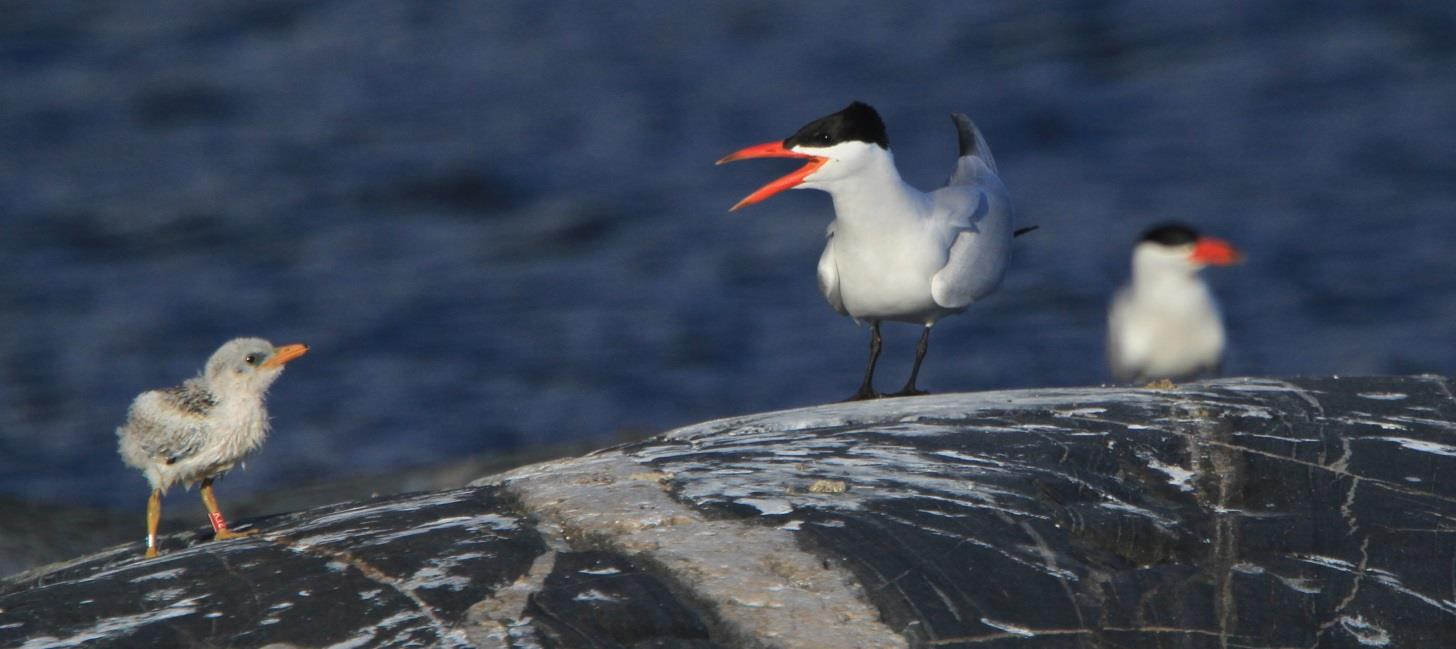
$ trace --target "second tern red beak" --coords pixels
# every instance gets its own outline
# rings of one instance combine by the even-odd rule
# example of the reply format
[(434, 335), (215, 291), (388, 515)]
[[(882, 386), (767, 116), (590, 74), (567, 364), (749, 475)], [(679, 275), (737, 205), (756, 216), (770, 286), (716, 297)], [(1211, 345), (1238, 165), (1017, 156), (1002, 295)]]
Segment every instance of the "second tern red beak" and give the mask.
[(744, 148), (718, 160), (716, 164), (721, 164), (749, 158), (793, 158), (810, 160), (805, 166), (762, 187), (740, 201), (731, 208), (730, 213), (742, 207), (760, 202), (784, 190), (789, 189), (803, 182), (805, 178), (816, 171), (829, 161), (829, 158), (796, 152), (784, 147), (781, 141), (774, 141)]
[(1200, 237), (1196, 242), (1190, 257), (1193, 261), (1207, 265), (1228, 265), (1236, 263), (1242, 260), (1240, 252), (1229, 243), (1220, 239), (1209, 237)]

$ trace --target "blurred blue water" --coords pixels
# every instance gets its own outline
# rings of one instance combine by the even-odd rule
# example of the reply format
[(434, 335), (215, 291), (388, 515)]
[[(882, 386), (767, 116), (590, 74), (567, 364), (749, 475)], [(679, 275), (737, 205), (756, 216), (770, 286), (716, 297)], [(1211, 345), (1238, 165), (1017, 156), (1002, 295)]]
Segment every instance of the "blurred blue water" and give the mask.
[[(831, 205), (819, 192), (793, 192), (730, 216), (726, 207), (791, 165), (765, 162), (714, 168), (711, 162), (736, 147), (786, 136), (804, 122), (861, 98), (882, 110), (904, 176), (924, 188), (943, 181), (955, 150), (949, 111), (968, 111), (987, 135), (1024, 223), (1043, 227), (1021, 242), (1004, 290), (937, 328), (921, 385), (940, 391), (1102, 383), (1104, 301), (1125, 272), (1127, 245), (1149, 222), (1178, 218), (1238, 243), (1250, 261), (1212, 275), (1230, 321), (1232, 374), (1456, 372), (1456, 5), (1270, 2), (1238, 7), (1144, 0), (874, 4), (853, 12), (834, 2), (657, 3), (373, 3), (144, 1), (8, 3), (0, 35), (0, 494), (134, 507), (146, 488), (115, 456), (113, 431), (134, 394), (191, 376), (222, 340), (247, 334), (314, 347), (273, 389), (274, 438), (224, 489), (232, 493), (530, 445), (664, 428), (714, 417), (836, 400), (856, 387), (867, 335), (822, 303), (813, 275)], [(884, 386), (903, 381), (917, 330), (888, 326)]]

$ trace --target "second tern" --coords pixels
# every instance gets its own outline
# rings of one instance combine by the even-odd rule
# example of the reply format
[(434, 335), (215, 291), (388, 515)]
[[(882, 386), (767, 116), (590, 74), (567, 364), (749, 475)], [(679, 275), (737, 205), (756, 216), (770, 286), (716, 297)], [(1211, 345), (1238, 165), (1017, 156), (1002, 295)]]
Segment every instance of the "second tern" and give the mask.
[(1148, 229), (1133, 248), (1131, 281), (1116, 292), (1109, 309), (1107, 348), (1109, 362), (1114, 378), (1120, 382), (1176, 381), (1218, 373), (1221, 364), (1225, 345), (1225, 332), (1218, 304), (1199, 272), (1208, 265), (1228, 265), (1240, 261), (1240, 253), (1226, 241), (1200, 234), (1184, 224), (1167, 223)]

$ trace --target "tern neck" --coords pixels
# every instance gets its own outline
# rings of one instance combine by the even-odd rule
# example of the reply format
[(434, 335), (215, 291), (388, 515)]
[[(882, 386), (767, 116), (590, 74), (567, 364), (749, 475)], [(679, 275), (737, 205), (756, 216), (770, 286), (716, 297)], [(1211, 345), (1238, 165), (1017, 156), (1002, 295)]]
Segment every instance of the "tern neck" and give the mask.
[(1200, 281), (1200, 268), (1181, 256), (1170, 254), (1159, 249), (1140, 247), (1134, 251), (1132, 269), (1132, 280), (1135, 285), (1156, 285), (1178, 283), (1196, 283)]
[(1140, 299), (1149, 299), (1164, 302), (1173, 302), (1183, 300), (1197, 300), (1207, 292), (1206, 285), (1197, 269), (1180, 262), (1175, 264), (1165, 259), (1138, 259), (1133, 268), (1131, 287), (1134, 294)]
[(829, 193), (833, 199), (837, 218), (849, 222), (892, 222), (920, 216), (927, 209), (927, 199), (925, 195), (903, 181), (894, 163), (893, 155), (887, 150), (867, 158), (856, 172), (844, 178), (817, 183), (813, 186)]

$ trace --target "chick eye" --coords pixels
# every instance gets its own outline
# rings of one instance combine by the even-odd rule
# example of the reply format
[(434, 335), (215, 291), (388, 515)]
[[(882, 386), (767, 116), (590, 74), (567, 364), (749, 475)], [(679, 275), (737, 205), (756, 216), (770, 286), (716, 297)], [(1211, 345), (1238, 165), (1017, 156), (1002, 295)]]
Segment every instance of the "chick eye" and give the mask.
[(259, 354), (249, 354), (245, 356), (244, 360), (247, 364), (252, 365), (256, 365), (259, 359)]

